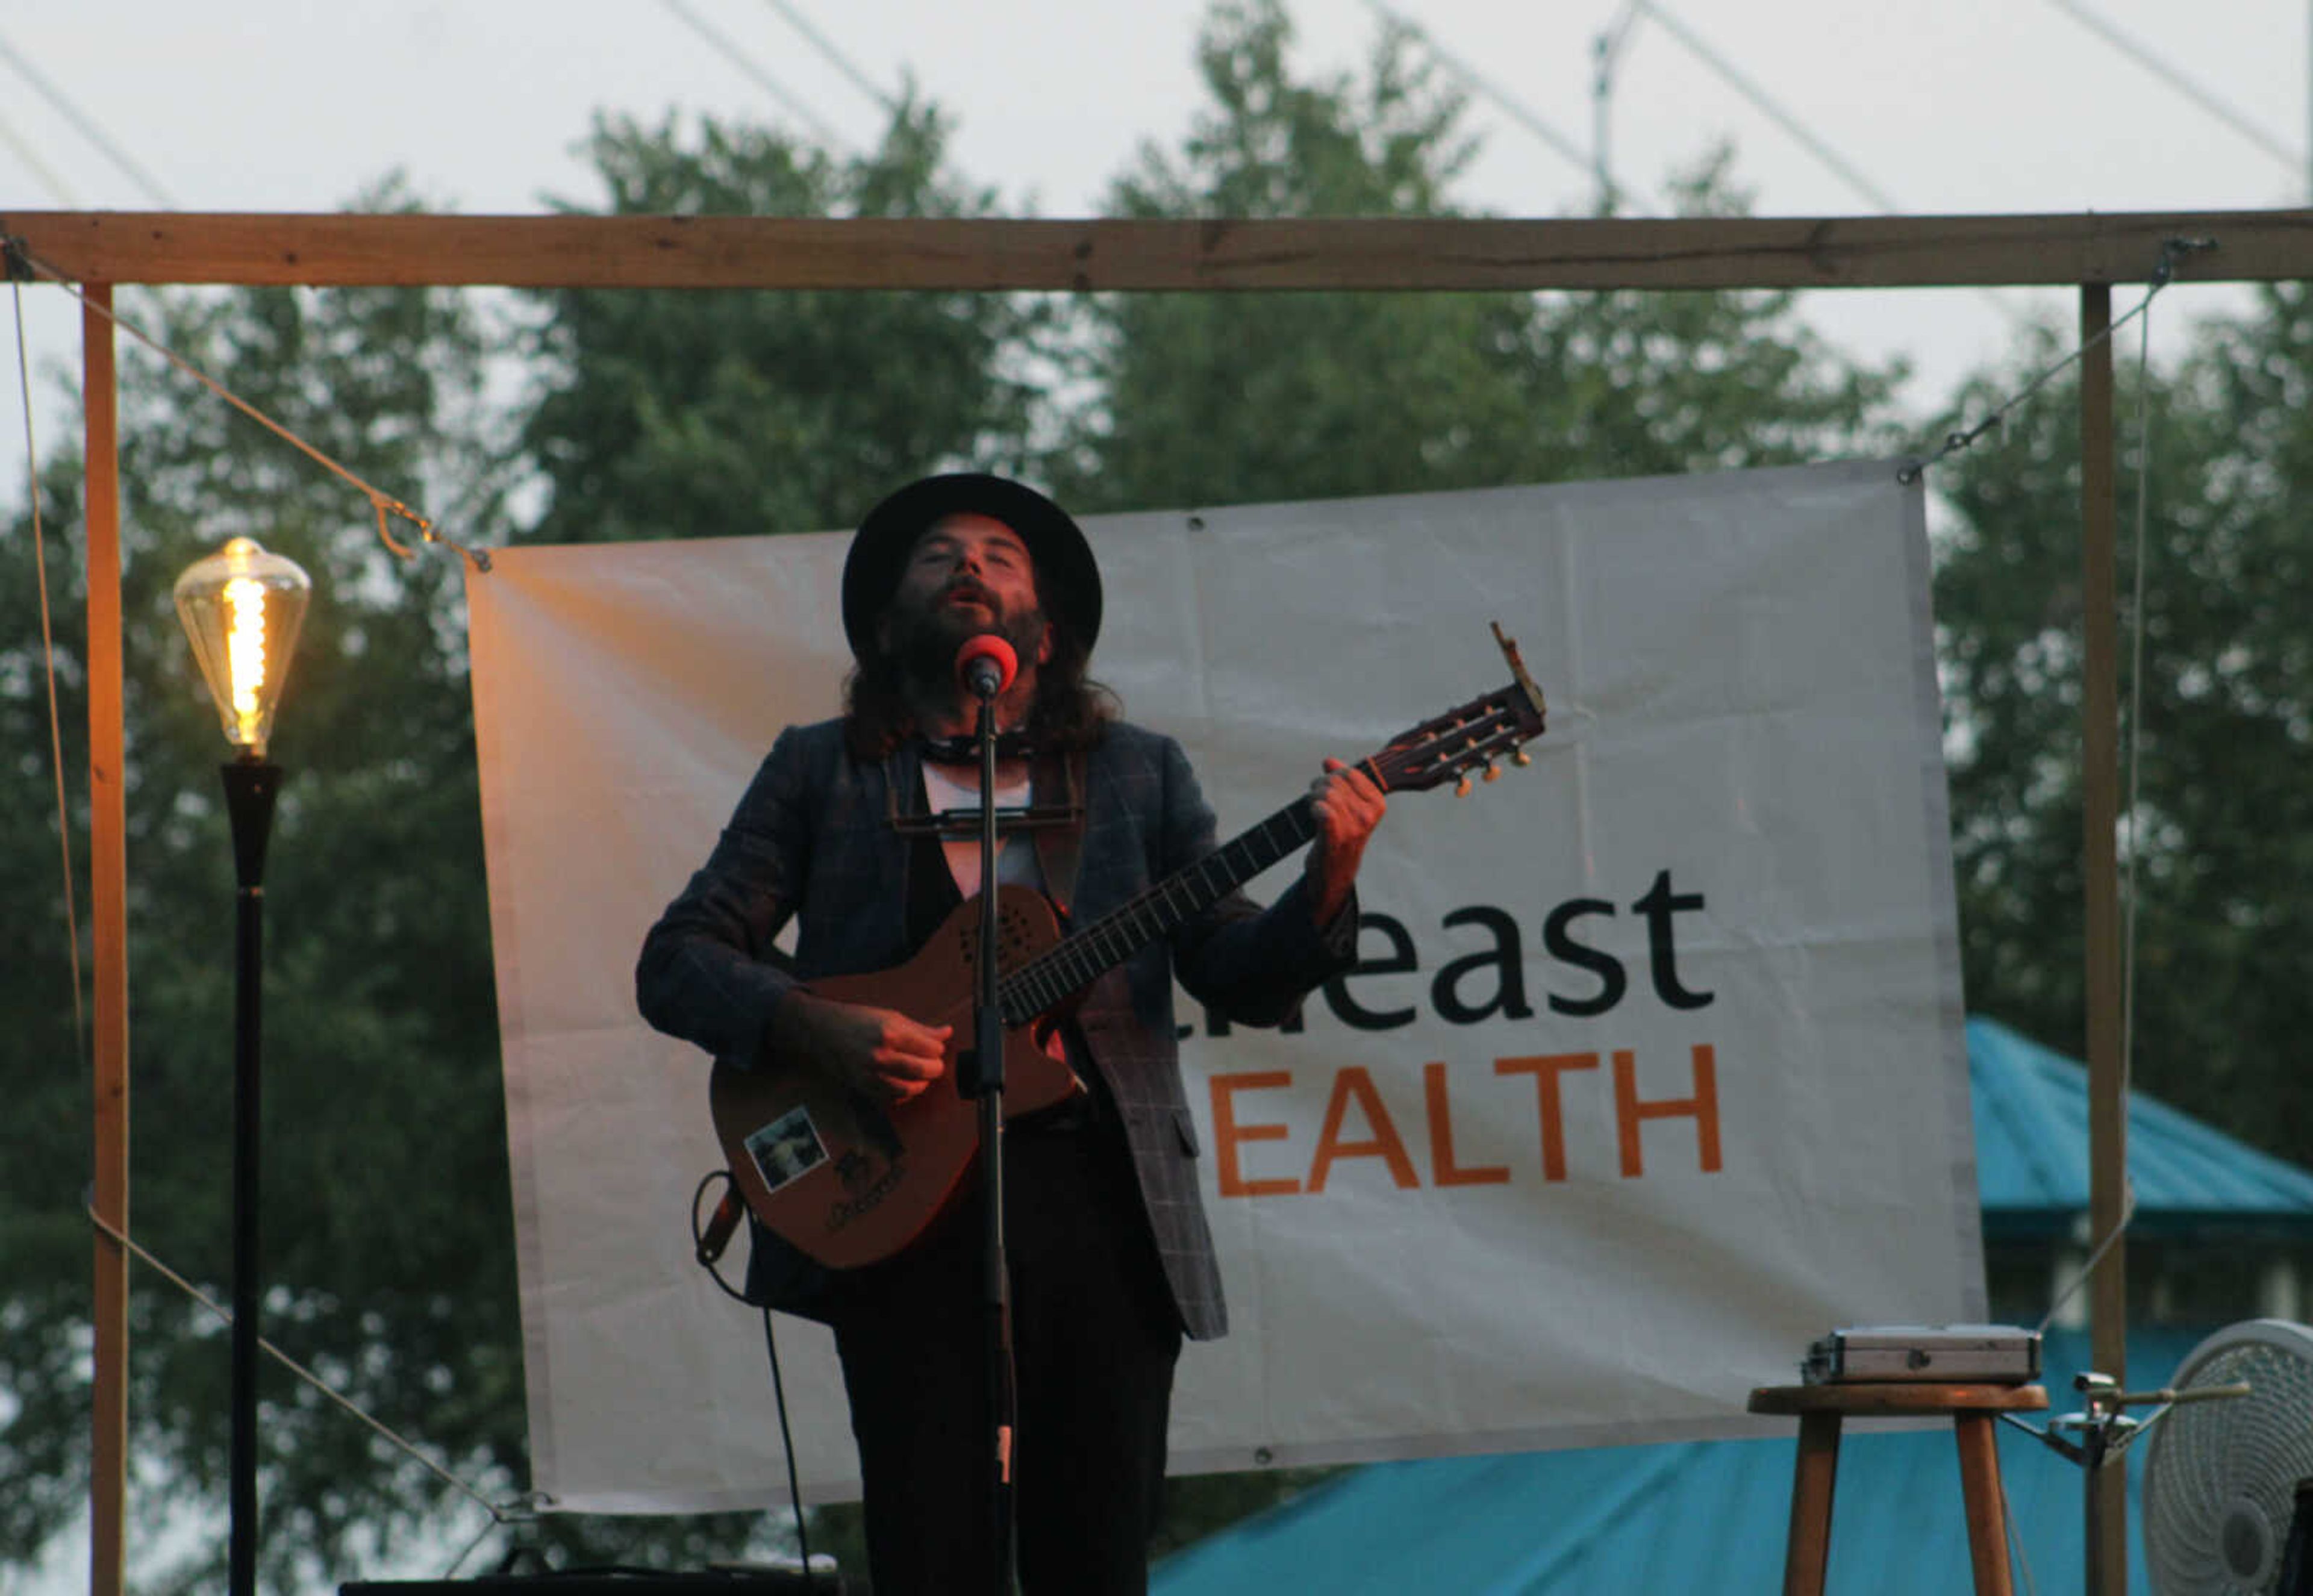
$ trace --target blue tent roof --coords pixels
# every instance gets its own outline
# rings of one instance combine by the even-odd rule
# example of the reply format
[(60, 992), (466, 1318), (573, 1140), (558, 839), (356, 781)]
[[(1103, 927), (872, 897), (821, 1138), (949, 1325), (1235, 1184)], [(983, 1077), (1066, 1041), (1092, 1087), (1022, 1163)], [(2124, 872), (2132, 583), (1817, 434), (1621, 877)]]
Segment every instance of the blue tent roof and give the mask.
[[(1341, 1477), (1168, 1558), (1152, 1573), (1151, 1596), (1271, 1596), (1283, 1592), (1325, 1592), (1330, 1596), (1394, 1596), (1403, 1592), (1453, 1592), (1458, 1596), (1599, 1596), (1689, 1590), (1770, 1592), (1780, 1588), (1796, 1441), (1777, 1439), (1654, 1445), (1382, 1463)], [(1948, 1428), (1886, 1433), (1857, 1424), (1842, 1439), (1827, 1588), (1900, 1596), (1972, 1589), (1954, 1442)], [(2084, 1583), (2082, 1478), (2078, 1469), (2020, 1431), (2003, 1425), (1999, 1441), (2002, 1476), (2032, 1589), (2078, 1592)], [(2131, 1340), (2132, 1384), (2163, 1381), (2201, 1338), (2200, 1331), (2143, 1332)], [(2085, 1332), (2051, 1332), (2045, 1349), (2045, 1381), (2058, 1412), (2072, 1407), (2071, 1379), (2089, 1357)], [(2131, 1592), (2149, 1592), (2141, 1545), (2132, 1534)], [(2143, 1447), (2131, 1449), (2132, 1527)]]
[[(1168, 1558), (1152, 1574), (1154, 1596), (1261, 1596), (1312, 1590), (1337, 1596), (1433, 1590), (1478, 1596), (1780, 1589), (1796, 1440), (1680, 1443), (1418, 1460), (1368, 1466)], [(2024, 1232), (2065, 1225), (2089, 1205), (2086, 1070), (1989, 1020), (1966, 1026), (1980, 1190), (1988, 1229)], [(1829, 1587), (1900, 1596), (1972, 1588), (1954, 1447), (1948, 1429), (1886, 1433), (1859, 1425), (1842, 1442)], [(2129, 1162), (2139, 1201), (2133, 1229), (2219, 1223), (2313, 1230), (2313, 1177), (2134, 1092), (2128, 1103)], [(2085, 1580), (2079, 1469), (2015, 1428), (2002, 1426), (1999, 1443), (2003, 1477), (2032, 1589), (2079, 1590)], [(2166, 1381), (2204, 1330), (2133, 1330), (2128, 1365), (2138, 1388)], [(2059, 1412), (2072, 1408), (2071, 1378), (2090, 1360), (2086, 1332), (2050, 1331), (2044, 1346), (2044, 1381)], [(2133, 1528), (2142, 1445), (2131, 1451), (2131, 1592), (2150, 1590)]]
[[(2087, 1071), (2081, 1065), (2031, 1042), (1995, 1022), (1974, 1018), (1966, 1028), (1980, 1197), (1988, 1231), (2012, 1233), (2063, 1227), (2089, 1206)], [(2133, 1229), (2153, 1231), (2216, 1225), (2302, 1231), (2313, 1228), (2313, 1174), (2253, 1149), (2183, 1113), (2133, 1091), (2127, 1107), (2128, 1167), (2139, 1202)]]

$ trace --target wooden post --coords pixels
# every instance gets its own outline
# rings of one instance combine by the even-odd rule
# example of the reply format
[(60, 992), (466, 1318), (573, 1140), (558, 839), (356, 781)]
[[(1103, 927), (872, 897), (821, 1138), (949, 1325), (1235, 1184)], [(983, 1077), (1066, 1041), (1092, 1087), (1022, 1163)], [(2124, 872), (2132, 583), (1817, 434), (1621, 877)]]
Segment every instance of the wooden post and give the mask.
[[(2110, 338), (2110, 285), (2091, 283), (2081, 287), (2080, 329), (2084, 346), (2081, 383), (2080, 445), (2083, 536), (2083, 753), (2086, 1051), (2089, 1070), (2092, 1244), (2100, 1243), (2118, 1227), (2124, 1212), (2126, 1167), (2125, 1085), (2122, 1044), (2121, 930), (2116, 848), (2119, 769), (2118, 750), (2116, 525), (2114, 359)], [(2098, 1262), (2090, 1285), (2092, 1354), (2096, 1369), (2125, 1386), (2126, 1284), (2124, 1241), (2115, 1241)], [(2097, 1596), (2125, 1596), (2127, 1583), (2125, 1473), (2118, 1465), (2101, 1472), (2091, 1486), (2099, 1493), (2100, 1545), (2088, 1547), (2089, 1588)]]
[(1979, 1411), (1955, 1413), (1955, 1434), (1970, 1549), (1974, 1591), (1983, 1596), (2013, 1596), (2012, 1574), (2008, 1548), (2008, 1523), (1996, 1446), (1997, 1423), (1992, 1413)]
[[(128, 1224), (128, 1116), (122, 609), (114, 330), (110, 285), (86, 285), (83, 321), (85, 476), (93, 1009), (93, 1206), (98, 1216), (126, 1235)], [(122, 1247), (100, 1230), (94, 1239), (92, 1434), (91, 1460), (91, 1590), (97, 1596), (120, 1596), (125, 1583), (128, 1257)]]

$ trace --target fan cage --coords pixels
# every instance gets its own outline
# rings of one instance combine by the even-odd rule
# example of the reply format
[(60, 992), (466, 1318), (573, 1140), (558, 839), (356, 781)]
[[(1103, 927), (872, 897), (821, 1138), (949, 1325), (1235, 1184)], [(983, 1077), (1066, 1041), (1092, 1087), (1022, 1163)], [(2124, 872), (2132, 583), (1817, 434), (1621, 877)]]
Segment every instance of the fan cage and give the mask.
[(2313, 1478), (2313, 1329), (2282, 1320), (2257, 1320), (2221, 1329), (2188, 1354), (2169, 1383), (2180, 1391), (2245, 1380), (2252, 1387), (2250, 1396), (2178, 1405), (2162, 1416), (2149, 1435), (2142, 1485), (2143, 1538), (2153, 1589), (2163, 1596), (2254, 1596), (2272, 1590), (2279, 1573), (2300, 1479)]

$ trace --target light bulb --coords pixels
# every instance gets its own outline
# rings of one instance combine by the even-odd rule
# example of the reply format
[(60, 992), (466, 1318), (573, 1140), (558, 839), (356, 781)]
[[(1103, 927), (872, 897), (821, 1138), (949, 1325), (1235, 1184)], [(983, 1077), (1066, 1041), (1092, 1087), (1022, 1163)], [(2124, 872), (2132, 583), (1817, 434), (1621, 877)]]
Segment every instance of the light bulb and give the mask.
[(255, 759), (264, 756), (290, 658), (311, 593), (310, 579), (293, 561), (267, 552), (251, 539), (236, 537), (216, 552), (186, 569), (174, 586), (174, 601), (231, 744)]

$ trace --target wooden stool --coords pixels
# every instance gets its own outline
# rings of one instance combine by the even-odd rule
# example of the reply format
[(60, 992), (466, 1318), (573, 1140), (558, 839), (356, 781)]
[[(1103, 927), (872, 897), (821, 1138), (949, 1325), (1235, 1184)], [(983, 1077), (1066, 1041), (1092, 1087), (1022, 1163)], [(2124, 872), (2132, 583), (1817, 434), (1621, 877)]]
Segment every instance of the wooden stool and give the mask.
[(1757, 1388), (1747, 1403), (1752, 1414), (1798, 1415), (1800, 1424), (1783, 1589), (1786, 1596), (1822, 1596), (1825, 1587), (1840, 1432), (1845, 1417), (1902, 1417), (1949, 1414), (1954, 1421), (1976, 1596), (2012, 1596), (2005, 1513), (1995, 1443), (1996, 1414), (2004, 1411), (2036, 1411), (2047, 1408), (2045, 1389), (2036, 1385), (1846, 1383)]

